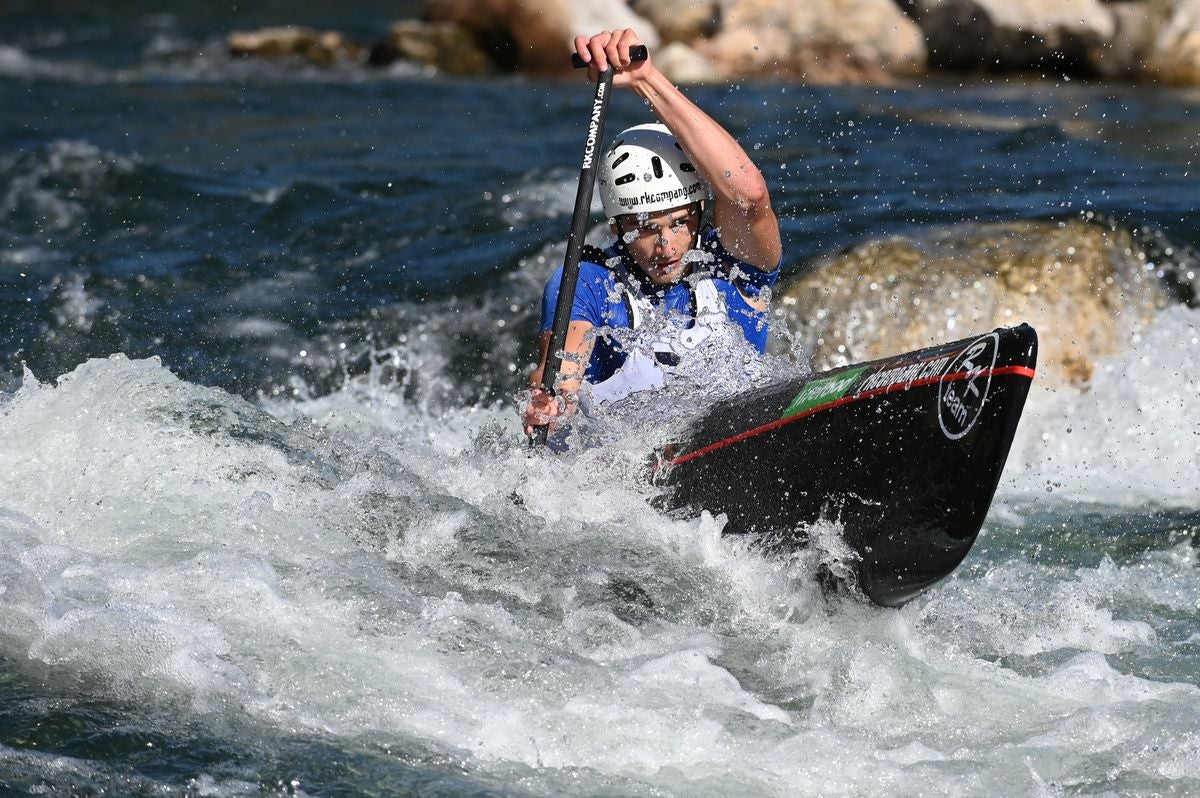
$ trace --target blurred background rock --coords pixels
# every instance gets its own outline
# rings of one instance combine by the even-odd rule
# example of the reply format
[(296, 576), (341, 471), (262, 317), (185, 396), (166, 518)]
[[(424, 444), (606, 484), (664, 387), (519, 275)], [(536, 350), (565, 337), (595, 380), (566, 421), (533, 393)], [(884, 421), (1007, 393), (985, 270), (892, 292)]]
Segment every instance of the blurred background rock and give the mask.
[(968, 223), (864, 242), (819, 260), (812, 269), (779, 288), (776, 306), (817, 370), (884, 357), (892, 352), (929, 346), (976, 331), (1028, 322), (1040, 332), (1039, 379), (1052, 386), (1085, 386), (1092, 378), (1096, 363), (1121, 352), (1165, 307), (1182, 302), (1195, 306), (1196, 263), (1191, 252), (1164, 260), (1155, 237), (1091, 214), (1070, 220), (1034, 220), (1000, 223)]
[(423, 0), (417, 18), (401, 20), (369, 42), (336, 31), (288, 26), (283, 18), (277, 26), (228, 34), (229, 51), (240, 56), (287, 58), (323, 65), (354, 63), (379, 67), (398, 61), (420, 64), (446, 74), (476, 75), (494, 73), (567, 74), (569, 69), (562, 55), (576, 33), (632, 26), (652, 49), (661, 68), (678, 82), (693, 83), (760, 77), (814, 83), (882, 83), (924, 75), (963, 74), (974, 76), (1020, 73), (1052, 79), (1075, 77), (1200, 85), (1200, 0), (808, 0), (799, 3), (776, 0)]

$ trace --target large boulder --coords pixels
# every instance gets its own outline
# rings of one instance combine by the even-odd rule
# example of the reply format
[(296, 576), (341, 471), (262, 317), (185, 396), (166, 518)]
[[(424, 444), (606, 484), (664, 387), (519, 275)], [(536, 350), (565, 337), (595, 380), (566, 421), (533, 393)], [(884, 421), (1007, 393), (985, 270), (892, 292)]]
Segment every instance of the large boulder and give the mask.
[(660, 41), (652, 24), (633, 12), (624, 0), (426, 0), (423, 15), (428, 22), (454, 22), (469, 30), (501, 70), (519, 70), (536, 73), (561, 73), (570, 70), (569, 56), (574, 36), (614, 28), (633, 28), (648, 46), (655, 49)]
[(1144, 62), (1151, 49), (1161, 21), (1155, 3), (1142, 0), (1123, 0), (1109, 3), (1107, 7), (1113, 16), (1115, 26), (1112, 40), (1090, 51), (1088, 64), (1095, 73), (1103, 77), (1118, 78), (1136, 78), (1143, 72)]
[(771, 74), (800, 77), (811, 82), (843, 82), (848, 78), (870, 80), (920, 71), (925, 65), (925, 49), (922, 31), (890, 0), (811, 0), (807, 2), (779, 3), (772, 0), (723, 0), (721, 31), (703, 45), (702, 51), (730, 74)]
[(689, 44), (702, 37), (710, 37), (720, 31), (722, 19), (722, 0), (628, 0), (631, 9), (654, 25), (664, 44), (674, 42)]
[(802, 346), (812, 353), (814, 367), (819, 369), (876, 358), (1022, 322), (1029, 322), (1040, 332), (1039, 380), (1053, 385), (1084, 384), (1090, 379), (1096, 360), (1121, 352), (1132, 335), (1148, 323), (1159, 309), (1174, 301), (1157, 275), (1146, 270), (1146, 256), (1128, 229), (1079, 219), (1065, 222), (1035, 221), (950, 227), (915, 238), (899, 237), (862, 244), (819, 263), (815, 269), (779, 288), (776, 303)]
[(1172, 0), (1164, 10), (1164, 21), (1158, 30), (1146, 60), (1146, 70), (1149, 76), (1166, 83), (1181, 85), (1200, 85), (1200, 0)]
[(674, 82), (682, 84), (712, 83), (721, 81), (726, 77), (717, 67), (713, 61), (683, 42), (673, 41), (660, 48), (653, 57), (658, 68)]
[(334, 31), (318, 31), (310, 28), (294, 26), (280, 26), (247, 31), (236, 31), (229, 34), (225, 41), (230, 54), (238, 57), (297, 58), (323, 66), (346, 62), (355, 63), (362, 61), (363, 48), (346, 40), (341, 33)]
[(908, 8), (924, 32), (929, 52), (929, 64), (938, 67), (1003, 71), (1039, 68), (1060, 72), (1089, 71), (1096, 53), (1112, 42), (1117, 29), (1113, 12), (1098, 0), (910, 0)]
[(462, 26), (452, 22), (424, 22), (413, 20), (404, 20), (393, 24), (387, 37), (372, 48), (370, 59), (371, 65), (382, 66), (397, 60), (402, 60), (427, 65), (443, 73), (458, 75), (480, 75), (490, 72), (493, 64), (472, 33)]

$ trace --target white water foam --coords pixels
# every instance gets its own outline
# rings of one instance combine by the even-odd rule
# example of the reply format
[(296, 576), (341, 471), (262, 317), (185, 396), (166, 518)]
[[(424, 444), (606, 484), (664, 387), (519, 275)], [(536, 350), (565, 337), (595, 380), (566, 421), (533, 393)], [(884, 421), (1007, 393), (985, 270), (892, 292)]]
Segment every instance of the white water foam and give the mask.
[(94, 83), (102, 80), (101, 76), (105, 71), (92, 65), (50, 60), (33, 56), (25, 49), (0, 43), (0, 76), (25, 79), (40, 78), (85, 83)]
[[(14, 749), (0, 744), (0, 769), (4, 774), (4, 787), (14, 795), (21, 792), (16, 784), (39, 785), (25, 794), (55, 794), (55, 786), (70, 784), (78, 790), (85, 784), (87, 791), (99, 794), (171, 794), (175, 791), (172, 784), (155, 781), (133, 774), (122, 768), (105, 768), (83, 759), (66, 756), (57, 756), (27, 749)], [(229, 798), (262, 794), (260, 786), (250, 782), (235, 780), (218, 780), (206, 775), (191, 780), (188, 786), (190, 793), (203, 798)], [(303, 796), (303, 792), (298, 791), (291, 794)]]
[(102, 150), (89, 142), (74, 140), (55, 140), (35, 152), (0, 159), (0, 219), (23, 227), (32, 222), (31, 227), (38, 232), (60, 231), (77, 226), (84, 218), (86, 210), (77, 197), (106, 199), (102, 196), (106, 181), (117, 175), (133, 173), (137, 165), (137, 159)]
[[(507, 187), (498, 195), (486, 191), (483, 198), (489, 202), (499, 201), (501, 209), (500, 216), (506, 223), (516, 226), (524, 226), (536, 221), (570, 216), (573, 210), (578, 186), (578, 174), (569, 174), (565, 172), (556, 172), (549, 175), (527, 175), (517, 179), (513, 185)], [(592, 217), (603, 212), (598, 193), (593, 193), (590, 209)], [(600, 237), (609, 234), (605, 224)], [(564, 239), (569, 231), (565, 227), (561, 233)]]
[(1035, 381), (999, 491), (1006, 498), (1050, 493), (1061, 500), (1138, 506), (1143, 504), (1189, 508), (1200, 506), (1200, 407), (1200, 310), (1176, 305), (1160, 313), (1151, 326), (1137, 334), (1125, 354), (1100, 363), (1086, 392), (1064, 389), (1054, 392), (1041, 389)]
[[(0, 606), (3, 653), (82, 680), (90, 689), (236, 728), (243, 721), (350, 742), (364, 736), (405, 741), (450, 755), (470, 771), (540, 795), (654, 791), (671, 795), (1061, 794), (1107, 783), (1134, 793), (1195, 785), (1200, 691), (1194, 684), (1152, 681), (1116, 666), (1109, 658), (1174, 646), (1110, 601), (1113, 595), (1174, 596), (1183, 612), (1197, 592), (1195, 570), (1180, 552), (1148, 555), (1141, 563), (1062, 573), (1041, 564), (999, 563), (981, 577), (963, 577), (899, 611), (872, 608), (851, 599), (822, 599), (807, 562), (768, 560), (720, 534), (720, 518), (672, 519), (654, 510), (638, 478), (641, 450), (550, 454), (524, 448), (510, 407), (422, 412), (367, 381), (340, 393), (293, 404), (290, 425), (222, 392), (179, 382), (156, 362), (116, 358), (90, 361), (53, 384), (27, 383), (0, 407)], [(1052, 661), (1008, 667), (1003, 659), (1051, 655)], [(327, 424), (325, 431), (302, 420), (307, 413)], [(1151, 566), (1167, 581), (1144, 579)]]

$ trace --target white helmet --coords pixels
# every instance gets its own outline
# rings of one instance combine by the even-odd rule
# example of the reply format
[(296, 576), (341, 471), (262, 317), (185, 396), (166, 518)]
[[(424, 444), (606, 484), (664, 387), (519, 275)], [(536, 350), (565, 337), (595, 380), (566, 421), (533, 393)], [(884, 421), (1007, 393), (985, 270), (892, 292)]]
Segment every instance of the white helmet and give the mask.
[(617, 135), (615, 143), (603, 157), (598, 179), (605, 215), (611, 219), (624, 214), (651, 213), (703, 200), (707, 197), (707, 185), (667, 127), (657, 122), (632, 127)]

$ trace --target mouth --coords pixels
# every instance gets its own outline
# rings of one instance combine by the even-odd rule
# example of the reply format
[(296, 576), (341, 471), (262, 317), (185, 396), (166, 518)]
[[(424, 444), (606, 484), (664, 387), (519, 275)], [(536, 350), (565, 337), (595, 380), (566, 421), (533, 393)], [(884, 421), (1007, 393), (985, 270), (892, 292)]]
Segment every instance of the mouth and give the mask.
[(683, 262), (681, 257), (668, 261), (655, 261), (643, 267), (648, 277), (657, 284), (664, 285), (675, 282), (683, 273)]

